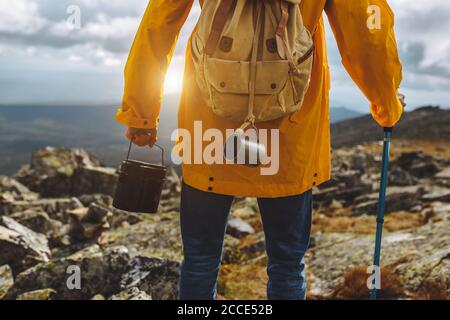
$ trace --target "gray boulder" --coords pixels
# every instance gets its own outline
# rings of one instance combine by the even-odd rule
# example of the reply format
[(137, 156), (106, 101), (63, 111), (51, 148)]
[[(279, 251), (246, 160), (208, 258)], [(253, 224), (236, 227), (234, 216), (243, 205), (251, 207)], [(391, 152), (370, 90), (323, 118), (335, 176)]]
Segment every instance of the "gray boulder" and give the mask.
[[(128, 250), (124, 247), (114, 247), (102, 249), (97, 245), (93, 245), (66, 257), (52, 261), (41, 263), (17, 275), (14, 286), (8, 291), (7, 299), (15, 299), (19, 295), (26, 292), (49, 288), (56, 290), (55, 299), (64, 299), (87, 300), (97, 294), (108, 296), (120, 291), (120, 281), (123, 273), (127, 270), (129, 259)], [(81, 289), (71, 289), (68, 285), (69, 278), (72, 274), (68, 268), (71, 266), (79, 268), (81, 279)]]
[(7, 265), (2, 265), (4, 266), (0, 266), (0, 300), (5, 296), (9, 289), (13, 286), (14, 282), (13, 276), (11, 268)]
[[(405, 210), (407, 211), (415, 206), (419, 202), (422, 195), (425, 191), (423, 187), (419, 185), (420, 186), (398, 187), (388, 187), (386, 193), (386, 198), (385, 202), (386, 208), (386, 213)], [(379, 194), (376, 192), (360, 196), (354, 200), (354, 205), (352, 211), (353, 215), (360, 215), (364, 214), (371, 215), (376, 215)]]
[(61, 229), (63, 225), (60, 221), (50, 218), (48, 214), (40, 208), (35, 209), (31, 208), (24, 211), (14, 213), (10, 217), (18, 222), (23, 225), (38, 233), (45, 234), (48, 238), (54, 233)]
[(392, 167), (397, 166), (413, 175), (414, 176), (420, 178), (429, 178), (433, 177), (436, 173), (440, 171), (440, 167), (438, 163), (429, 155), (422, 152), (406, 152), (408, 153), (403, 153), (393, 162)]
[(444, 202), (450, 202), (450, 190), (449, 188), (437, 187), (432, 187), (427, 193), (423, 195), (421, 199), (424, 201), (429, 202), (437, 201)]
[(251, 225), (240, 218), (238, 217), (231, 217), (228, 221), (227, 229), (227, 233), (234, 237), (238, 238), (242, 238), (248, 235), (256, 233), (255, 232), (255, 231)]
[(23, 293), (18, 296), (16, 300), (32, 300), (36, 301), (36, 300), (40, 301), (49, 300), (53, 300), (56, 295), (56, 291), (50, 288), (45, 288), (47, 289), (42, 289)]
[(13, 214), (17, 212), (21, 212), (25, 211), (29, 209), (43, 211), (47, 213), (50, 218), (60, 221), (65, 223), (68, 222), (68, 217), (66, 214), (67, 211), (83, 207), (82, 203), (76, 198), (72, 196), (72, 198), (41, 199), (34, 200), (28, 201), (30, 200), (11, 201), (5, 202), (0, 208), (0, 215), (9, 215)]
[[(419, 228), (390, 233), (386, 233), (383, 239), (381, 263), (383, 267), (390, 267), (402, 280), (403, 293), (398, 298), (416, 297), (420, 290), (421, 285), (432, 282), (446, 287), (450, 297), (450, 274), (448, 270), (450, 255), (450, 219), (434, 223), (430, 223)], [(372, 265), (374, 237), (362, 235), (328, 233), (315, 236), (315, 246), (310, 249), (307, 258), (308, 268), (312, 280), (309, 285), (311, 294), (317, 298), (334, 298), (336, 293), (335, 289), (343, 282), (345, 273), (356, 267), (367, 267)]]
[(180, 265), (178, 262), (164, 259), (139, 256), (131, 259), (127, 272), (122, 276), (121, 287), (124, 289), (138, 288), (139, 290), (147, 293), (151, 297), (156, 300), (173, 300), (177, 299), (179, 273)]
[(103, 167), (101, 163), (94, 157), (82, 149), (75, 149), (69, 150), (58, 148), (47, 147), (33, 152), (32, 157), (31, 164), (22, 167), (14, 177), (30, 189), (40, 194), (44, 197), (53, 197), (76, 196), (91, 193), (99, 193), (112, 195), (117, 181), (116, 169)]
[(145, 292), (135, 287), (132, 287), (132, 288), (121, 291), (121, 292), (110, 297), (108, 300), (152, 300), (152, 297)]
[(92, 239), (97, 239), (102, 233), (110, 228), (110, 220), (112, 215), (111, 211), (107, 208), (98, 205), (93, 203), (87, 208), (80, 208), (67, 212), (70, 217), (70, 234), (72, 238), (78, 241), (84, 241)]
[(0, 265), (8, 264), (15, 274), (16, 274), (40, 262), (48, 262), (51, 254), (48, 244), (48, 240), (44, 235), (37, 233), (26, 227), (18, 223), (14, 220), (8, 217), (0, 217)]
[(30, 200), (35, 200), (38, 198), (38, 194), (31, 191), (25, 186), (18, 181), (12, 178), (5, 176), (0, 176), (0, 207), (2, 201), (7, 201)]

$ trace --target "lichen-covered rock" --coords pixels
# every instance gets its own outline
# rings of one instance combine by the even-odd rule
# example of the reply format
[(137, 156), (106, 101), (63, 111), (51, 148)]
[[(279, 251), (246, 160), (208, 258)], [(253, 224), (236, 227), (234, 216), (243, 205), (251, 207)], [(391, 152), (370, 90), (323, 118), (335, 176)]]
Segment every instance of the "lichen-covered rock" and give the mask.
[(71, 181), (72, 187), (70, 195), (76, 196), (88, 193), (100, 193), (108, 195), (114, 195), (115, 189), (117, 184), (118, 178), (115, 168), (101, 167), (80, 167), (75, 170), (73, 178)]
[(256, 233), (252, 226), (240, 218), (238, 217), (233, 217), (228, 220), (227, 231), (227, 233), (237, 238), (242, 238), (248, 235)]
[(23, 293), (18, 296), (16, 300), (37, 300), (41, 301), (46, 300), (52, 300), (54, 299), (56, 295), (56, 291), (50, 288), (44, 288), (46, 289), (42, 289)]
[(266, 247), (265, 246), (265, 237), (264, 232), (259, 232), (259, 233), (252, 235), (248, 237), (239, 245), (239, 249), (242, 255), (249, 259), (265, 254)]
[(166, 176), (166, 180), (164, 184), (164, 188), (162, 192), (162, 197), (161, 195), (162, 200), (172, 199), (179, 196), (181, 192), (181, 179), (173, 167), (170, 167), (168, 171)]
[[(435, 223), (430, 223), (416, 229), (384, 234), (381, 261), (382, 266), (391, 266), (404, 282), (404, 293), (403, 298), (416, 294), (423, 282), (432, 275), (436, 278), (442, 278), (448, 285), (448, 275), (435, 273), (439, 270), (445, 272), (446, 268), (440, 268), (441, 264), (446, 263), (449, 258), (450, 246), (450, 220), (445, 220)], [(315, 236), (315, 246), (311, 248), (307, 258), (308, 270), (311, 274), (310, 292), (317, 298), (330, 298), (334, 297), (336, 287), (342, 283), (344, 274), (353, 268), (372, 265), (372, 259), (374, 244), (373, 236), (338, 234), (322, 234)]]
[(158, 210), (158, 213), (167, 213), (176, 212), (179, 210), (180, 206), (180, 198), (171, 198), (169, 199), (161, 199)]
[(123, 223), (127, 223), (131, 225), (135, 224), (143, 220), (142, 214), (130, 212), (125, 211), (117, 209), (112, 206), (113, 200), (111, 196), (103, 194), (86, 194), (78, 197), (84, 207), (89, 207), (94, 204), (111, 211), (112, 215), (111, 219), (109, 219), (110, 224), (112, 228), (120, 227)]
[(394, 161), (392, 165), (393, 167), (397, 166), (417, 177), (422, 178), (431, 177), (435, 174), (440, 171), (439, 164), (429, 155), (422, 152), (415, 152), (411, 152), (403, 153)]
[[(7, 201), (30, 200), (36, 200), (39, 196), (38, 194), (31, 191), (25, 186), (18, 181), (12, 178), (5, 176), (0, 175), (0, 207), (2, 202), (3, 201)], [(1, 215), (1, 209), (0, 212)]]
[(50, 218), (47, 213), (40, 208), (32, 208), (24, 211), (15, 213), (9, 216), (21, 224), (25, 226), (38, 233), (45, 235), (48, 239), (49, 247), (52, 249), (56, 247), (65, 247), (71, 245), (69, 234), (69, 225), (63, 223), (57, 220)]
[(124, 225), (124, 224), (129, 225), (133, 225), (143, 221), (144, 220), (143, 215), (138, 213), (128, 212), (121, 210), (113, 208), (112, 207), (111, 227), (113, 228), (117, 228)]
[(121, 292), (110, 297), (108, 300), (152, 300), (152, 297), (145, 292), (140, 290), (136, 287), (132, 287), (132, 288), (121, 291)]
[(50, 237), (52, 233), (57, 232), (57, 230), (61, 229), (63, 224), (59, 221), (50, 218), (47, 213), (40, 208), (36, 209), (32, 208), (24, 211), (15, 213), (9, 216), (21, 224), (29, 228), (34, 231), (45, 235), (48, 237)]
[(448, 265), (450, 261), (450, 241), (448, 241), (447, 246), (441, 249), (437, 248), (434, 251), (430, 251), (426, 254), (417, 254), (414, 259), (414, 261), (406, 261), (405, 263), (401, 263), (396, 267), (395, 271), (402, 276), (407, 287), (412, 293), (419, 291), (423, 283), (430, 280), (445, 284), (448, 290), (450, 290), (450, 275), (448, 272)]
[[(89, 299), (96, 294), (101, 294), (105, 296), (110, 296), (120, 290), (120, 282), (122, 275), (127, 269), (129, 258), (128, 250), (124, 247), (113, 247), (102, 250), (98, 245), (93, 245), (71, 255), (60, 259), (39, 264), (17, 275), (15, 283), (8, 293), (7, 298), (12, 300), (22, 293), (46, 288), (51, 288), (57, 291), (54, 299)], [(75, 276), (75, 273), (68, 269), (71, 265), (79, 268), (81, 279), (81, 289), (69, 289), (68, 282), (71, 276)]]
[(96, 239), (101, 236), (102, 233), (110, 228), (110, 220), (112, 215), (111, 211), (107, 208), (98, 205), (93, 203), (87, 208), (80, 208), (67, 212), (70, 217), (70, 234), (73, 239), (80, 241), (85, 241), (91, 239)]
[(68, 222), (68, 217), (66, 214), (67, 211), (83, 207), (82, 203), (76, 198), (72, 197), (73, 198), (58, 198), (50, 199), (52, 198), (41, 199), (29, 201), (16, 201), (6, 202), (1, 206), (3, 215), (10, 215), (17, 212), (22, 212), (28, 210), (28, 209), (39, 210), (46, 212), (50, 218), (63, 222)]
[(18, 180), (32, 190), (44, 197), (76, 196), (89, 193), (102, 193), (112, 195), (117, 181), (117, 176), (114, 169), (103, 167), (101, 163), (94, 157), (82, 149), (75, 149), (69, 150), (58, 148), (47, 147), (33, 152), (32, 157), (31, 164), (22, 167), (15, 176)]
[(439, 172), (435, 175), (435, 178), (440, 179), (450, 180), (450, 167), (446, 167), (446, 168)]
[(182, 246), (179, 223), (179, 213), (165, 213), (154, 215), (142, 215), (142, 222), (132, 225), (124, 225), (108, 231), (110, 241), (111, 245), (122, 245), (128, 248), (131, 256), (139, 255), (148, 256), (153, 256), (177, 261), (181, 261), (182, 257)]
[(83, 205), (84, 207), (88, 207), (92, 204), (94, 203), (101, 206), (105, 207), (109, 207), (112, 205), (113, 199), (110, 195), (102, 194), (84, 194), (82, 195), (77, 197)]
[(443, 187), (450, 188), (450, 167), (446, 167), (445, 169), (437, 173), (434, 177), (433, 182), (434, 180), (436, 184), (441, 186)]
[(149, 257), (137, 256), (131, 260), (127, 272), (122, 276), (121, 287), (125, 289), (136, 288), (145, 292), (155, 300), (175, 300), (177, 297), (179, 272), (180, 266), (179, 262), (164, 259)]
[(394, 186), (410, 186), (415, 185), (418, 181), (418, 179), (405, 170), (398, 166), (394, 166), (391, 170), (389, 170), (388, 180), (388, 184)]
[(241, 207), (234, 208), (232, 209), (231, 214), (232, 216), (237, 217), (243, 219), (249, 218), (255, 216), (256, 212), (251, 207), (247, 206), (239, 206)]
[(0, 216), (0, 265), (8, 264), (15, 274), (36, 264), (42, 262), (47, 262), (51, 254), (48, 244), (48, 240), (44, 235), (37, 233), (13, 220), (9, 217), (4, 216)]
[(0, 300), (5, 296), (9, 289), (13, 286), (14, 282), (13, 276), (11, 268), (7, 265), (2, 265), (4, 266), (0, 266)]
[(437, 187), (432, 187), (427, 193), (423, 195), (421, 199), (426, 202), (435, 201), (446, 202), (450, 202), (450, 190), (449, 188)]
[(235, 264), (240, 262), (243, 260), (243, 256), (241, 251), (239, 247), (241, 242), (240, 240), (227, 234), (226, 234), (224, 238), (224, 246), (223, 251), (222, 262), (226, 264), (229, 263), (233, 263)]
[[(387, 213), (398, 211), (408, 211), (416, 205), (425, 191), (423, 187), (419, 185), (420, 186), (398, 187), (387, 187), (385, 204)], [(360, 215), (364, 214), (371, 215), (376, 215), (377, 211), (378, 199), (379, 195), (376, 191), (375, 193), (366, 194), (354, 199), (354, 205), (352, 210), (354, 215)]]

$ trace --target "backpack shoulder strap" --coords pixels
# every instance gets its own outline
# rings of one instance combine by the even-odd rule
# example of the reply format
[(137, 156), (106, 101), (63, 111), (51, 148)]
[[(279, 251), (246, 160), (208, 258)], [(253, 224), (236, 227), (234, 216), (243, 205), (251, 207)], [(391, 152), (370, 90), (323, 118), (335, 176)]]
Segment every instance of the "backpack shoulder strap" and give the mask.
[(211, 32), (205, 46), (205, 52), (208, 56), (214, 53), (217, 47), (228, 17), (232, 8), (236, 5), (236, 0), (221, 0), (218, 8), (215, 14), (212, 24)]
[(287, 2), (282, 0), (281, 2), (280, 0), (281, 12), (281, 16), (276, 32), (276, 39), (278, 52), (280, 57), (284, 59), (286, 58), (286, 54), (285, 53), (283, 40), (284, 40), (286, 28), (289, 20), (289, 6)]

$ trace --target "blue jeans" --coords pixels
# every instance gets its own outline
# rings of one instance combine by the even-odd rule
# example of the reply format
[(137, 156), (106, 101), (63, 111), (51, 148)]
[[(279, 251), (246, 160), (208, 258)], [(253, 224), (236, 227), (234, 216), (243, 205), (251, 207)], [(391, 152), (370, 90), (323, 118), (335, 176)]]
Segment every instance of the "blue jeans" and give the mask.
[[(184, 258), (181, 269), (179, 293), (179, 300), (211, 300), (216, 298), (217, 278), (222, 257), (224, 237), (231, 205), (234, 197), (230, 196), (204, 192), (183, 184), (181, 196), (181, 206), (180, 213)], [(306, 282), (304, 256), (309, 244), (311, 224), (312, 204), (312, 192), (308, 191), (301, 195), (277, 198), (259, 198), (258, 202), (264, 227), (266, 247), (268, 258), (267, 272), (269, 279), (267, 286), (267, 295), (269, 299), (296, 300), (306, 299)]]

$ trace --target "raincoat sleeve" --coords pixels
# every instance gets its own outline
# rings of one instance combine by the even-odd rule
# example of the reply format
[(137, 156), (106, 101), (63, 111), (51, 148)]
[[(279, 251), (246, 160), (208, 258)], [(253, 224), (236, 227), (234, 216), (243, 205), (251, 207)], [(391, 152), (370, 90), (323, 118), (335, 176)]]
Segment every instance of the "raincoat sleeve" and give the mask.
[(397, 96), (397, 91), (402, 78), (402, 67), (399, 60), (394, 31), (394, 14), (385, 0), (328, 0), (325, 9), (339, 48), (343, 64), (349, 74), (365, 95), (370, 102), (370, 110), (373, 117), (381, 126), (392, 127), (400, 119), (403, 108)]
[(193, 4), (193, 0), (151, 0), (146, 10), (132, 46), (125, 68), (125, 84), (123, 100), (121, 106), (116, 114), (115, 119), (122, 124), (130, 127), (150, 129), (157, 127), (163, 92), (165, 74), (174, 52), (177, 38)]

